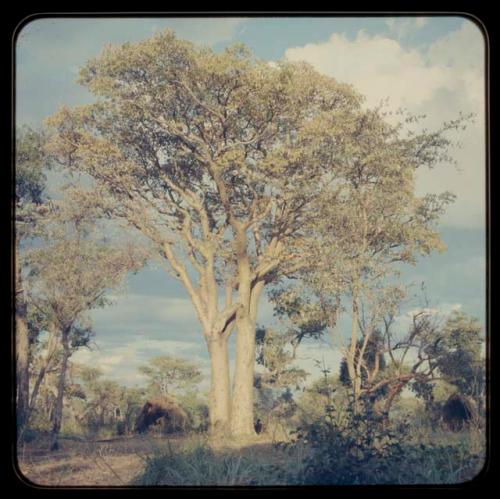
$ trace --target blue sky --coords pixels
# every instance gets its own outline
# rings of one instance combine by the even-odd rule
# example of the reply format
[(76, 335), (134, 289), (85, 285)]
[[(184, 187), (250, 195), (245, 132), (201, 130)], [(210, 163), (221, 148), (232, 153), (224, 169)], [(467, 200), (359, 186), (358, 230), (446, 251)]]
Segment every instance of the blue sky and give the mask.
[[(92, 101), (92, 95), (75, 83), (79, 67), (90, 58), (98, 55), (105, 44), (140, 40), (166, 28), (172, 28), (178, 36), (219, 50), (234, 42), (241, 42), (251, 48), (257, 56), (269, 60), (284, 59), (309, 61), (318, 71), (352, 84), (366, 96), (366, 106), (375, 105), (388, 96), (391, 108), (405, 107), (412, 112), (426, 114), (425, 126), (431, 129), (446, 120), (456, 118), (459, 112), (476, 114), (475, 122), (460, 135), (461, 147), (452, 151), (457, 161), (457, 168), (446, 166), (418, 173), (417, 188), (418, 193), (452, 190), (458, 198), (442, 219), (441, 232), (448, 249), (446, 253), (421, 259), (415, 267), (404, 269), (402, 282), (425, 282), (432, 306), (444, 312), (458, 308), (485, 320), (485, 191), (484, 66), (484, 43), (482, 34), (474, 23), (462, 17), (273, 18), (210, 18), (76, 19), (48, 18), (35, 20), (24, 26), (18, 35), (16, 47), (16, 123), (37, 126), (61, 105), (75, 105)], [(203, 370), (208, 371), (206, 348), (186, 292), (159, 267), (151, 266), (138, 274), (129, 277), (126, 292), (117, 294), (114, 306), (95, 312), (96, 351), (77, 353), (75, 360), (99, 365), (107, 375), (130, 385), (142, 382), (135, 368), (152, 356), (163, 354), (177, 355), (196, 359)], [(337, 350), (309, 342), (299, 353), (299, 364), (314, 373), (313, 359), (323, 359), (335, 370), (339, 358)], [(271, 324), (272, 308), (264, 300), (259, 317), (261, 324)]]

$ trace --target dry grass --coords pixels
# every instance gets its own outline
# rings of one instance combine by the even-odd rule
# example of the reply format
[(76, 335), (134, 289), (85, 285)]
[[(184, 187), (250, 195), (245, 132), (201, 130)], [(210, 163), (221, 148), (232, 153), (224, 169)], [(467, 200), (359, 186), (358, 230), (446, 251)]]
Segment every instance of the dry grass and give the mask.
[(53, 452), (47, 451), (47, 443), (43, 440), (24, 445), (19, 451), (18, 461), (20, 471), (30, 482), (40, 486), (119, 486), (128, 485), (143, 469), (146, 456), (162, 450), (169, 445), (174, 447), (182, 444), (183, 439), (175, 438), (167, 439), (148, 435), (117, 438), (106, 441), (76, 441), (60, 439), (60, 450)]
[(185, 452), (198, 447), (209, 446), (216, 456), (234, 458), (238, 461), (240, 457), (269, 468), (286, 464), (300, 466), (304, 454), (300, 448), (295, 448), (292, 455), (277, 446), (271, 437), (264, 434), (242, 441), (220, 440), (214, 441), (202, 436), (176, 436), (167, 438), (159, 435), (146, 434), (139, 436), (120, 437), (103, 441), (81, 441), (61, 439), (59, 450), (52, 452), (48, 451), (48, 443), (43, 439), (37, 439), (19, 449), (19, 468), (23, 475), (30, 481), (39, 486), (85, 487), (100, 486), (129, 486), (143, 472), (148, 457), (179, 451)]

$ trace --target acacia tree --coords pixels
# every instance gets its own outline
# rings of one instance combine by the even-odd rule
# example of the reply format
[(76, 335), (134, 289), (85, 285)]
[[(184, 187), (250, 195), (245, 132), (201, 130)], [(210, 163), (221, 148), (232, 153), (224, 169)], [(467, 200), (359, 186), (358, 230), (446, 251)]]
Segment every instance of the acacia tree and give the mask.
[(17, 415), (18, 431), (20, 435), (28, 417), (29, 407), (29, 351), (30, 337), (28, 314), (28, 305), (22, 275), (22, 248), (32, 236), (34, 227), (42, 209), (46, 179), (44, 171), (44, 155), (43, 151), (44, 135), (27, 127), (17, 130), (16, 137), (15, 164), (16, 168), (15, 187), (15, 203), (14, 207), (16, 236), (15, 243), (15, 326), (17, 402)]
[(53, 201), (50, 210), (39, 225), (39, 243), (26, 252), (28, 289), (29, 301), (50, 321), (52, 334), (57, 336), (62, 349), (58, 375), (56, 403), (52, 416), (51, 441), (51, 449), (57, 448), (57, 440), (61, 426), (65, 385), (69, 358), (76, 349), (88, 344), (92, 331), (89, 325), (88, 311), (107, 304), (106, 293), (119, 284), (128, 271), (140, 266), (140, 258), (131, 247), (124, 249), (115, 249), (105, 241), (96, 238), (98, 210), (89, 200), (85, 193), (69, 188), (67, 197), (59, 202)]
[(139, 367), (139, 371), (144, 374), (149, 378), (150, 391), (154, 394), (158, 394), (166, 396), (182, 389), (193, 387), (201, 381), (201, 373), (197, 368), (195, 364), (185, 359), (177, 358), (166, 356), (160, 356), (152, 359), (145, 365)]
[[(61, 163), (90, 175), (111, 213), (128, 221), (150, 239), (171, 273), (183, 283), (195, 308), (211, 357), (211, 429), (230, 427), (233, 435), (253, 433), (253, 375), (255, 360), (255, 330), (259, 301), (265, 285), (300, 268), (309, 256), (300, 242), (306, 234), (305, 224), (320, 212), (324, 194), (350, 179), (347, 174), (362, 163), (377, 164), (379, 178), (401, 178), (418, 165), (433, 162), (446, 142), (441, 139), (441, 132), (404, 139), (377, 114), (361, 111), (361, 97), (350, 87), (318, 73), (305, 64), (282, 62), (273, 65), (257, 60), (242, 46), (234, 46), (219, 54), (176, 39), (170, 31), (143, 42), (106, 48), (101, 56), (89, 62), (81, 71), (80, 81), (97, 97), (96, 103), (72, 109), (64, 108), (48, 122), (55, 132), (48, 151)], [(237, 331), (234, 389), (230, 397), (227, 340), (234, 326)], [(380, 155), (374, 157), (370, 142), (374, 142)], [(364, 147), (354, 151), (358, 140)], [(372, 206), (380, 217), (380, 206)]]

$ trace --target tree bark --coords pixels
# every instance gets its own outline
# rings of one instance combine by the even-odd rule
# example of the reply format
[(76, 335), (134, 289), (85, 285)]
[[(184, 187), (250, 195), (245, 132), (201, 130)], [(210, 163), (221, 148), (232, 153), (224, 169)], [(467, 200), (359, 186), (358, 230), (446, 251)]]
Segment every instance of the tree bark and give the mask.
[(214, 435), (226, 435), (229, 429), (230, 411), (230, 387), (229, 364), (227, 338), (220, 337), (207, 340), (211, 366), (211, 380), (209, 409), (210, 427), (210, 432)]
[(358, 330), (357, 331), (358, 317), (358, 297), (357, 284), (353, 287), (352, 306), (351, 339), (349, 353), (346, 359), (348, 368), (349, 375), (353, 392), (353, 405), (354, 413), (357, 413), (358, 407), (358, 402), (361, 390), (361, 378), (358, 374), (357, 363), (361, 362), (360, 354), (356, 355)]
[(19, 240), (16, 243), (15, 266), (16, 278), (15, 298), (16, 350), (16, 366), (17, 388), (17, 414), (18, 434), (21, 434), (27, 420), (29, 409), (29, 332), (27, 322), (27, 304), (25, 299), (22, 279), (21, 274), (21, 267), (19, 255)]
[(390, 412), (392, 405), (397, 395), (403, 390), (404, 384), (399, 383), (391, 389), (387, 398), (383, 406), (383, 423), (385, 427), (389, 424), (389, 420)]
[(40, 387), (51, 364), (55, 353), (56, 332), (56, 331), (53, 325), (51, 330), (48, 345), (48, 351), (46, 361), (41, 367), (34, 385), (29, 401), (29, 410), (28, 419), (34, 408), (38, 397)]
[(59, 447), (57, 442), (61, 427), (63, 410), (64, 394), (66, 379), (66, 374), (68, 366), (68, 361), (71, 354), (69, 344), (69, 330), (67, 329), (62, 331), (62, 336), (63, 354), (58, 381), (57, 393), (55, 405), (52, 417), (52, 426), (50, 444), (50, 450), (55, 450)]
[(239, 265), (239, 291), (238, 300), (240, 304), (236, 318), (236, 327), (237, 333), (234, 384), (231, 411), (231, 432), (233, 436), (255, 436), (254, 421), (254, 385), (255, 349), (256, 319), (259, 299), (265, 282), (260, 281), (252, 287), (251, 282), (250, 269), (247, 258), (241, 258)]
[(253, 324), (249, 317), (242, 317), (236, 322), (237, 334), (236, 355), (234, 381), (231, 414), (231, 432), (233, 436), (247, 436), (255, 434), (254, 427), (253, 386), (255, 355), (255, 324)]

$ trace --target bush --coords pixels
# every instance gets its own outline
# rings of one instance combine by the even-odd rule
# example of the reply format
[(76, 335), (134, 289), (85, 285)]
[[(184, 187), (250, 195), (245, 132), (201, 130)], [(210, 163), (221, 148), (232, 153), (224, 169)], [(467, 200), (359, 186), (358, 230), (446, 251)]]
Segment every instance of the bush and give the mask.
[(146, 458), (146, 465), (142, 474), (134, 481), (133, 485), (152, 486), (168, 485), (173, 486), (205, 486), (216, 485), (225, 486), (264, 485), (277, 482), (286, 483), (285, 474), (280, 468), (268, 465), (264, 466), (260, 464), (255, 460), (232, 453), (217, 454), (207, 445), (203, 443), (196, 443), (195, 445), (180, 452), (176, 453), (170, 448), (165, 452), (156, 452), (153, 456)]
[(310, 485), (379, 484), (446, 484), (458, 483), (472, 479), (479, 472), (484, 461), (480, 453), (472, 453), (470, 447), (463, 442), (457, 445), (444, 445), (424, 444), (412, 441), (409, 424), (405, 421), (391, 425), (386, 422), (367, 405), (359, 412), (355, 414), (351, 405), (342, 413), (330, 405), (325, 418), (298, 430), (295, 440), (310, 444), (312, 451), (305, 459), (302, 483)]

